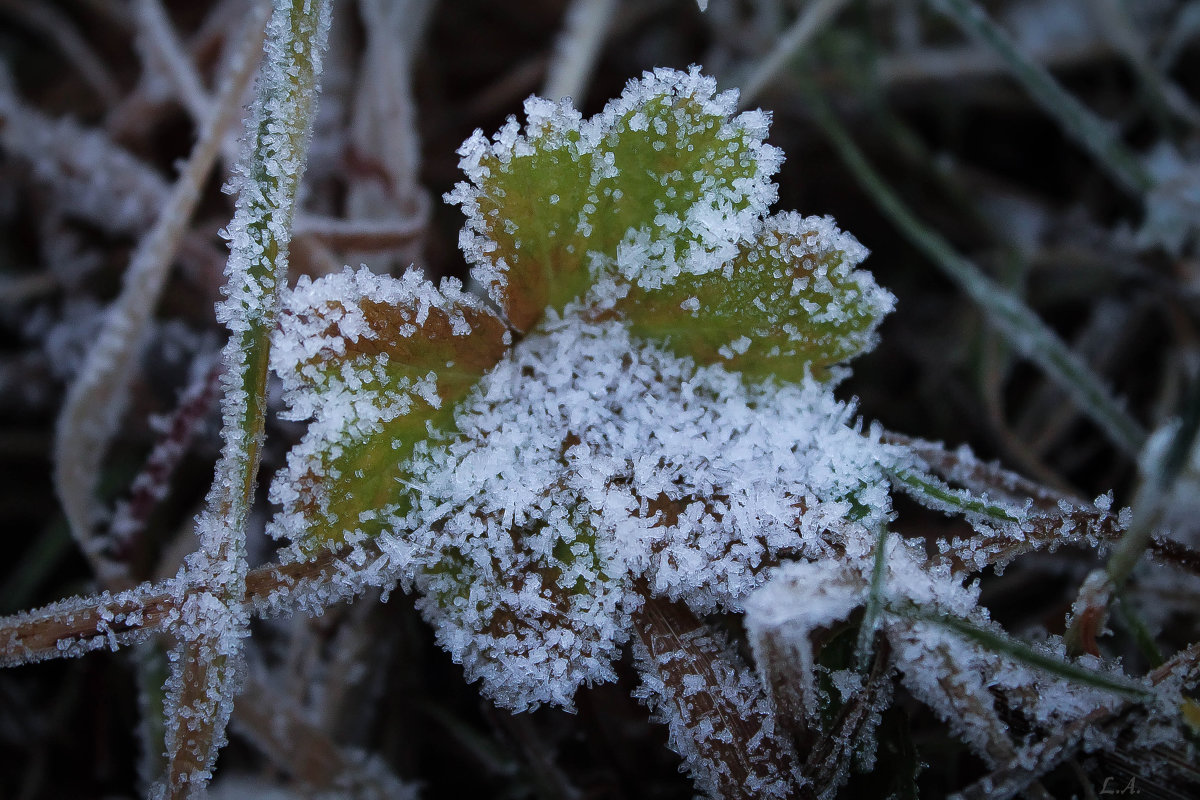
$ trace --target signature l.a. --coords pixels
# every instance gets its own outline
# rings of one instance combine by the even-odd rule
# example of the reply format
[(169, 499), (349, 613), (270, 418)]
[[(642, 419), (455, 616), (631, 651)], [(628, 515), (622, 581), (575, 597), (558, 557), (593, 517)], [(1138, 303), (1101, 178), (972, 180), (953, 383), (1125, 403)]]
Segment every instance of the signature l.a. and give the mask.
[(1105, 778), (1099, 793), (1101, 795), (1128, 795), (1141, 794), (1136, 785), (1136, 777), (1130, 777), (1127, 783), (1122, 787), (1119, 786), (1114, 778), (1110, 776)]

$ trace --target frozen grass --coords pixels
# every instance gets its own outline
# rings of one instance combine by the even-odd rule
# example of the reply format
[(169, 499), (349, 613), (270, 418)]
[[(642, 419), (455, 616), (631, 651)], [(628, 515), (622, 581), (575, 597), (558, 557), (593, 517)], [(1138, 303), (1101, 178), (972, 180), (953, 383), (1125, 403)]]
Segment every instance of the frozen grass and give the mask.
[[(1094, 2), (919, 0), (645, 6), (587, 0), (499, 16), (488, 4), (337, 3), (318, 116), (311, 113), (321, 9), (296, 2), (298, 29), (272, 28), (267, 73), (251, 120), (227, 277), (219, 238), (233, 208), (204, 177), (229, 146), (220, 117), (241, 104), (235, 70), (248, 22), (239, 2), (130, 4), (0, 4), (7, 76), (0, 90), (5, 349), (0, 351), (7, 528), (13, 530), (0, 612), (37, 609), (0, 620), (0, 664), (89, 656), (0, 673), (0, 796), (189, 795), (205, 782), (231, 714), (228, 757), (211, 788), (213, 796), (409, 796), (518, 796), (687, 797), (696, 789), (717, 796), (1067, 796), (1099, 792), (1107, 777), (1134, 774), (1138, 788), (1196, 792), (1194, 683), (1200, 677), (1194, 380), (1198, 59), (1195, 4)], [(467, 275), (452, 247), (458, 212), (429, 203), (458, 180), (453, 149), (476, 128), (493, 131), (536, 89), (571, 95), (586, 118), (644, 69), (698, 63), (775, 114), (771, 142), (786, 151), (778, 207), (829, 215), (875, 252), (865, 264), (899, 299), (887, 323), (862, 327), (851, 353), (880, 344), (828, 384), (762, 385), (778, 330), (714, 341), (714, 357), (747, 375), (691, 366), (687, 350), (744, 325), (742, 294), (707, 285), (815, 224), (845, 260), (805, 262), (842, 283), (864, 251), (820, 216), (774, 215), (770, 247), (737, 243), (773, 196), (774, 149), (755, 149), (766, 168), (708, 194), (711, 208), (670, 207), (636, 232), (616, 231), (616, 277), (589, 290), (595, 321), (571, 303), (605, 267), (606, 211), (562, 229), (590, 252), (550, 299), (566, 316), (539, 327), (543, 304), (520, 310), (509, 268), (488, 249), (508, 228), (474, 218), (467, 255), (487, 290), (530, 332), (463, 402), (455, 435), (429, 444), (408, 483), (423, 499), (379, 539), (274, 553), (261, 531), (271, 508), (254, 484), (259, 459), (275, 473), (300, 433), (264, 379), (275, 292), (287, 262), (313, 297), (341, 283), (319, 277), (364, 260), (377, 274), (417, 265), (431, 278)], [(534, 620), (556, 639), (472, 641), (472, 624), (436, 600), (525, 576), (500, 603), (502, 620), (542, 606), (530, 576), (560, 562), (591, 590), (570, 595), (572, 626)], [(444, 310), (455, 332), (488, 315), (444, 284), (442, 295), (409, 274), (417, 328)], [(210, 421), (214, 340), (226, 335), (222, 439)], [(340, 331), (369, 353), (380, 331), (346, 313)], [(561, 133), (582, 117), (535, 102), (528, 113)], [(469, 567), (418, 552), (423, 541), (470, 549)], [(53, 500), (47, 454), (55, 417), (63, 502)], [(638, 337), (668, 336), (657, 346), (639, 344), (611, 317), (641, 310)], [(520, 238), (554, 215), (506, 216)], [(584, 654), (550, 679), (551, 651)], [(704, 230), (663, 250), (662, 230)], [(301, 504), (288, 530), (301, 539), (312, 516)], [(596, 161), (597, 194), (621, 188)], [(827, 319), (829, 305), (772, 321)], [(467, 673), (436, 648), (424, 614)], [(505, 202), (459, 187), (459, 203)], [(513, 715), (500, 706), (574, 705)], [(470, 179), (485, 187), (489, 168), (476, 158)], [(413, 396), (434, 397), (422, 368)], [(378, 295), (387, 281), (352, 271)], [(864, 289), (876, 314), (891, 301)], [(66, 519), (87, 558), (72, 555)], [(593, 138), (618, 112), (582, 130)], [(603, 152), (595, 137), (574, 155)], [(694, 73), (684, 94), (707, 91)]]

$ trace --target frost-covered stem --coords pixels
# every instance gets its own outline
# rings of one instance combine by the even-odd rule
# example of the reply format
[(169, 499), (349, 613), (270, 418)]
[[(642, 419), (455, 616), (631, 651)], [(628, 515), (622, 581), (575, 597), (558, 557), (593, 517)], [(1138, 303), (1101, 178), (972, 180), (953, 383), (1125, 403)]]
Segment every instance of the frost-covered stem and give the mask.
[(1138, 159), (1116, 136), (1110, 123), (1100, 119), (1057, 83), (1045, 68), (1025, 56), (1006, 32), (989, 17), (981, 6), (972, 0), (932, 0), (932, 4), (953, 18), (958, 26), (993, 49), (1004, 61), (1013, 75), (1045, 112), (1055, 119), (1067, 134), (1093, 155), (1123, 189), (1138, 197), (1144, 195), (1153, 185), (1152, 179)]
[[(152, 634), (165, 632), (178, 623), (185, 608), (207, 590), (201, 585), (180, 585), (177, 579), (115, 594), (107, 592), (97, 595), (65, 599), (36, 610), (0, 618), (0, 668), (64, 657), (76, 657), (97, 649), (111, 649), (143, 640)], [(371, 586), (392, 586), (395, 574), (369, 569), (384, 555), (374, 542), (364, 542), (356, 549), (326, 550), (308, 560), (262, 566), (247, 573), (242, 606), (256, 616), (275, 616), (302, 610), (311, 612), (349, 598)]]
[(223, 740), (236, 688), (241, 641), (249, 619), (243, 604), (246, 584), (245, 529), (259, 465), (265, 418), (268, 351), (277, 311), (278, 289), (286, 282), (288, 245), (298, 186), (303, 173), (314, 114), (321, 57), (329, 30), (329, 0), (277, 0), (268, 28), (257, 103), (249, 123), (248, 151), (241, 166), (237, 210), (229, 229), (231, 253), (227, 266), (226, 299), (218, 309), (218, 317), (230, 330), (223, 380), (223, 449), (206, 507), (197, 524), (200, 547), (184, 565), (183, 581), (204, 589), (184, 605), (168, 686), (167, 711), (167, 776), (157, 793), (174, 798), (193, 797), (203, 791)]
[[(1054, 732), (1047, 738), (1026, 749), (1019, 758), (993, 771), (957, 794), (962, 800), (1002, 800), (1019, 795), (1032, 781), (1034, 777), (1046, 774), (1063, 762), (1074, 757), (1081, 747), (1102, 737), (1115, 738), (1119, 728), (1128, 729), (1146, 718), (1139, 713), (1139, 703), (1127, 700), (1115, 706), (1099, 709), (1070, 723)], [(1148, 684), (1157, 688), (1169, 680), (1185, 686), (1196, 679), (1200, 671), (1200, 645), (1193, 644), (1147, 675)], [(1183, 704), (1194, 702), (1184, 697)]]
[(808, 44), (842, 8), (848, 4), (848, 0), (817, 0), (805, 6), (796, 21), (782, 34), (769, 54), (755, 66), (754, 70), (740, 87), (739, 108), (747, 108), (758, 95), (797, 54), (804, 46)]
[(996, 464), (982, 461), (967, 449), (950, 450), (943, 444), (905, 435), (888, 430), (883, 432), (881, 440), (888, 444), (900, 445), (911, 455), (916, 457), (927, 468), (946, 480), (994, 495), (998, 493), (1017, 503), (1031, 498), (1038, 507), (1056, 508), (1060, 500), (1081, 498), (1065, 498), (1061, 493), (1016, 473), (1002, 468)]
[(865, 672), (869, 665), (877, 626), (882, 609), (886, 582), (887, 562), (886, 554), (889, 531), (885, 525), (881, 525), (877, 535), (874, 549), (872, 570), (864, 612), (856, 646), (856, 656), (857, 666), (860, 672)]
[(1072, 396), (1081, 408), (1123, 452), (1137, 454), (1146, 438), (1145, 432), (1088, 366), (1017, 296), (988, 277), (974, 263), (958, 254), (946, 240), (919, 221), (871, 166), (818, 93), (809, 92), (816, 120), (847, 166), (880, 209), (913, 245), (923, 252), (981, 308), (993, 326), (1021, 353), (1040, 367)]
[(615, 15), (617, 0), (573, 0), (566, 12), (564, 27), (556, 41), (553, 58), (548, 69), (548, 75), (542, 93), (544, 97), (557, 101), (563, 98), (571, 98), (576, 109), (582, 107), (586, 88), (602, 45)]
[(932, 624), (951, 631), (991, 652), (1002, 654), (1014, 660), (1045, 671), (1062, 679), (1113, 693), (1125, 698), (1144, 701), (1150, 699), (1153, 693), (1144, 686), (1131, 680), (1124, 680), (1050, 656), (997, 630), (981, 626), (970, 620), (909, 603), (888, 604), (888, 613), (917, 622)]
[[(55, 441), (55, 484), (73, 534), (98, 574), (105, 578), (108, 567), (92, 534), (95, 517), (95, 483), (111, 438), (128, 400), (128, 389), (137, 357), (177, 249), (199, 199), (204, 182), (218, 157), (225, 134), (238, 118), (241, 100), (254, 72), (255, 61), (244, 46), (240, 63), (233, 64), (216, 102), (215, 113), (209, 115), (183, 171), (168, 196), (153, 227), (140, 242), (125, 273), (122, 291), (107, 313), (103, 327), (86, 358), (77, 380), (71, 385), (57, 423)], [(255, 51), (258, 41), (248, 41)]]

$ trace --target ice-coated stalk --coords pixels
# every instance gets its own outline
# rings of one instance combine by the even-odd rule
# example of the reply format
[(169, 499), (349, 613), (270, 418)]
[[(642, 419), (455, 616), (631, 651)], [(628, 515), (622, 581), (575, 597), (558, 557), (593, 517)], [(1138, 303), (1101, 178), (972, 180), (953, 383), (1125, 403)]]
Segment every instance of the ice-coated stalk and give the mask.
[(246, 585), (245, 526), (253, 495), (263, 439), (269, 345), (277, 311), (278, 290), (286, 281), (288, 248), (297, 190), (304, 169), (314, 113), (321, 59), (329, 24), (330, 0), (277, 0), (268, 28), (257, 101), (247, 126), (248, 147), (239, 168), (237, 210), (228, 231), (231, 251), (226, 270), (226, 298), (218, 308), (218, 317), (231, 331), (224, 355), (226, 366), (223, 382), (223, 447), (205, 509), (197, 523), (200, 548), (188, 558), (181, 583), (204, 587), (184, 603), (167, 686), (167, 774), (153, 794), (176, 799), (202, 794), (222, 743), (236, 690), (236, 679), (248, 617), (242, 603)]

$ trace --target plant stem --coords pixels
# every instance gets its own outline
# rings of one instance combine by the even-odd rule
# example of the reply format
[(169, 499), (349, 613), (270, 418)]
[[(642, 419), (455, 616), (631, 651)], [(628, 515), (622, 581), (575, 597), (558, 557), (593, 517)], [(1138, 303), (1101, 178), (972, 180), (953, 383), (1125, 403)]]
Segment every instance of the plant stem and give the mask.
[(859, 671), (865, 674), (870, 665), (875, 633), (883, 606), (886, 579), (888, 527), (881, 524), (875, 543), (873, 564), (866, 604), (856, 646), (856, 660)]
[(904, 618), (933, 624), (950, 630), (990, 651), (1005, 655), (1015, 660), (1043, 670), (1066, 680), (1111, 692), (1120, 696), (1137, 700), (1147, 700), (1151, 695), (1151, 690), (1131, 681), (1086, 668), (1036, 650), (1027, 644), (998, 631), (983, 627), (970, 620), (911, 604), (888, 605), (888, 612)]
[(298, 185), (304, 170), (315, 107), (321, 57), (328, 33), (330, 0), (277, 0), (268, 28), (257, 102), (249, 125), (250, 147), (241, 165), (238, 207), (228, 231), (232, 249), (227, 264), (226, 300), (218, 307), (218, 317), (232, 333), (224, 350), (223, 448), (205, 510), (196, 524), (200, 545), (184, 567), (182, 583), (203, 587), (204, 592), (185, 610), (167, 684), (167, 776), (155, 793), (172, 799), (202, 795), (231, 714), (248, 615), (242, 603), (246, 585), (245, 528), (256, 480), (264, 434), (268, 353), (277, 311), (278, 290), (286, 281), (288, 248)]

